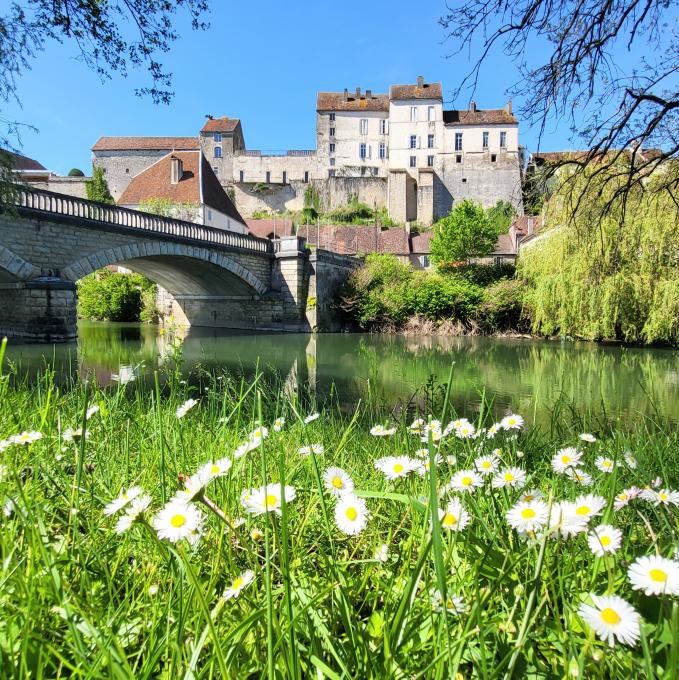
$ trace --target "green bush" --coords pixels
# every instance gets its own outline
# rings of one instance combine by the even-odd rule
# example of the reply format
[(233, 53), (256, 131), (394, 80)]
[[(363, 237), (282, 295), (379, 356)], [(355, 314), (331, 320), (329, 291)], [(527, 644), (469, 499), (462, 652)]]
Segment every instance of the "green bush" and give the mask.
[(84, 319), (124, 322), (134, 322), (142, 320), (151, 320), (154, 316), (155, 285), (139, 274), (127, 274), (115, 273), (108, 270), (101, 270), (81, 279), (78, 283), (78, 315)]
[(111, 194), (106, 180), (104, 177), (104, 173), (103, 168), (97, 166), (93, 168), (92, 178), (90, 180), (86, 180), (85, 185), (87, 199), (100, 202), (111, 204), (115, 203)]
[(77, 168), (72, 168), (68, 173), (68, 177), (85, 177), (84, 173), (81, 169)]
[(483, 290), (478, 286), (460, 277), (446, 276), (422, 271), (414, 273), (405, 291), (406, 297), (406, 306), (409, 316), (420, 315), (432, 320), (451, 318), (463, 321), (470, 317), (484, 298)]
[(484, 299), (476, 311), (475, 319), (485, 333), (491, 333), (506, 330), (525, 330), (528, 323), (524, 314), (524, 298), (526, 286), (524, 281), (516, 279), (503, 279), (486, 288), (484, 292)]
[(499, 281), (513, 278), (515, 273), (515, 265), (508, 263), (500, 264), (470, 264), (444, 271), (453, 273), (457, 276), (462, 276), (470, 282), (479, 286), (486, 287)]
[(357, 196), (351, 196), (348, 203), (324, 214), (323, 221), (353, 224), (364, 224), (367, 222), (372, 222), (375, 218), (375, 211), (371, 207), (364, 203), (359, 202)]

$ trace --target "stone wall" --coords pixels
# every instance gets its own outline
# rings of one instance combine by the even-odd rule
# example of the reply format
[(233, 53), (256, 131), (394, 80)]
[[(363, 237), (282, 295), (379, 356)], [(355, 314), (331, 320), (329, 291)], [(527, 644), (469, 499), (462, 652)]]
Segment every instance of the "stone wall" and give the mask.
[(85, 199), (87, 198), (86, 187), (85, 183), (90, 177), (66, 177), (51, 175), (48, 181), (47, 185), (42, 184), (38, 187), (53, 192)]

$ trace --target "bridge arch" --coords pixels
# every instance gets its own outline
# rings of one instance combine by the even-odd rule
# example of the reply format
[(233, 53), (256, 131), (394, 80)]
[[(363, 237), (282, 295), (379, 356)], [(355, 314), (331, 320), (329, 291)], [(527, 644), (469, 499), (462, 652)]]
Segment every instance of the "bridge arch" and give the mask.
[(213, 250), (183, 244), (150, 242), (133, 242), (124, 246), (114, 247), (79, 258), (61, 270), (61, 277), (74, 282), (95, 271), (109, 265), (120, 265), (142, 274), (175, 295), (223, 295), (227, 293), (244, 296), (263, 295), (268, 291), (267, 285), (244, 266), (233, 259)]
[(39, 275), (41, 273), (34, 266), (18, 255), (4, 246), (0, 245), (0, 284), (24, 281)]

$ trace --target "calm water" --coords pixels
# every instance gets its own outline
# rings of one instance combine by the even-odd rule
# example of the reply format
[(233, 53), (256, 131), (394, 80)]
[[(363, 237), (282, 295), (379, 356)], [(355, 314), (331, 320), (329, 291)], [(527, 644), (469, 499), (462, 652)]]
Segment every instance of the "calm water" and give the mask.
[[(276, 373), (289, 384), (306, 383), (321, 403), (332, 392), (348, 408), (368, 393), (390, 407), (401, 408), (412, 401), (424, 404), (428, 396), (423, 384), (446, 382), (451, 363), (455, 361), (452, 401), (458, 412), (470, 416), (479, 408), (481, 390), (494, 399), (494, 408), (500, 414), (511, 409), (543, 423), (547, 421), (550, 409), (558, 400), (574, 405), (592, 424), (596, 419), (622, 422), (648, 417), (664, 424), (679, 425), (679, 351), (668, 349), (646, 349), (521, 339), (378, 336), (356, 334), (284, 335), (256, 335), (194, 328), (180, 338), (187, 375), (201, 365), (209, 370), (226, 368), (239, 374), (252, 375), (257, 364), (268, 373)], [(7, 357), (22, 371), (34, 376), (46, 363), (55, 367), (61, 379), (94, 376), (101, 385), (111, 384), (113, 374), (126, 374), (134, 369), (141, 380), (149, 377), (155, 367), (169, 363), (173, 338), (160, 333), (157, 327), (141, 325), (81, 322), (78, 343), (52, 346), (10, 345)]]

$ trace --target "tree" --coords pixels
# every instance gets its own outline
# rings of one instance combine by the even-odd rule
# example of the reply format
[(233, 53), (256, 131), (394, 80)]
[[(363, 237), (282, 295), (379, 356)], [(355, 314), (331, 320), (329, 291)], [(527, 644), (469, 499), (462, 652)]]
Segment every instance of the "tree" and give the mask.
[(456, 205), (447, 216), (438, 221), (434, 226), (435, 232), (431, 242), (431, 249), (432, 259), (439, 269), (447, 264), (451, 264), (465, 261), (470, 258), (485, 257), (492, 252), (497, 242), (498, 230), (481, 205), (469, 200), (464, 200)]
[[(541, 136), (548, 122), (567, 119), (586, 151), (547, 164), (540, 175), (546, 183), (565, 165), (593, 170), (585, 175), (588, 181), (603, 181), (614, 189), (604, 209), (625, 208), (624, 197), (635, 189), (669, 191), (674, 201), (679, 184), (677, 173), (664, 173), (665, 161), (679, 157), (679, 87), (677, 83), (679, 40), (675, 19), (677, 0), (620, 0), (616, 3), (587, 0), (458, 0), (441, 20), (447, 35), (457, 46), (455, 53), (470, 49), (480, 55), (459, 86), (457, 94), (467, 87), (474, 90), (484, 63), (491, 52), (498, 49), (517, 63), (521, 78), (510, 88), (510, 94), (522, 96), (524, 103), (520, 110), (521, 118), (539, 126)], [(620, 58), (615, 58), (616, 50), (636, 51), (628, 68)], [(648, 183), (647, 178), (659, 168), (655, 181)], [(568, 172), (567, 177), (574, 181), (575, 175)], [(616, 202), (617, 198), (624, 198), (620, 207)]]
[(83, 171), (78, 168), (72, 168), (68, 173), (68, 177), (83, 177), (85, 176)]
[(499, 200), (495, 205), (487, 210), (487, 215), (489, 219), (494, 226), (498, 234), (507, 232), (516, 216), (516, 211), (513, 205), (507, 201)]
[(103, 168), (94, 166), (93, 170), (92, 179), (85, 181), (86, 192), (88, 200), (98, 201), (104, 203), (114, 204), (114, 201), (103, 173)]

